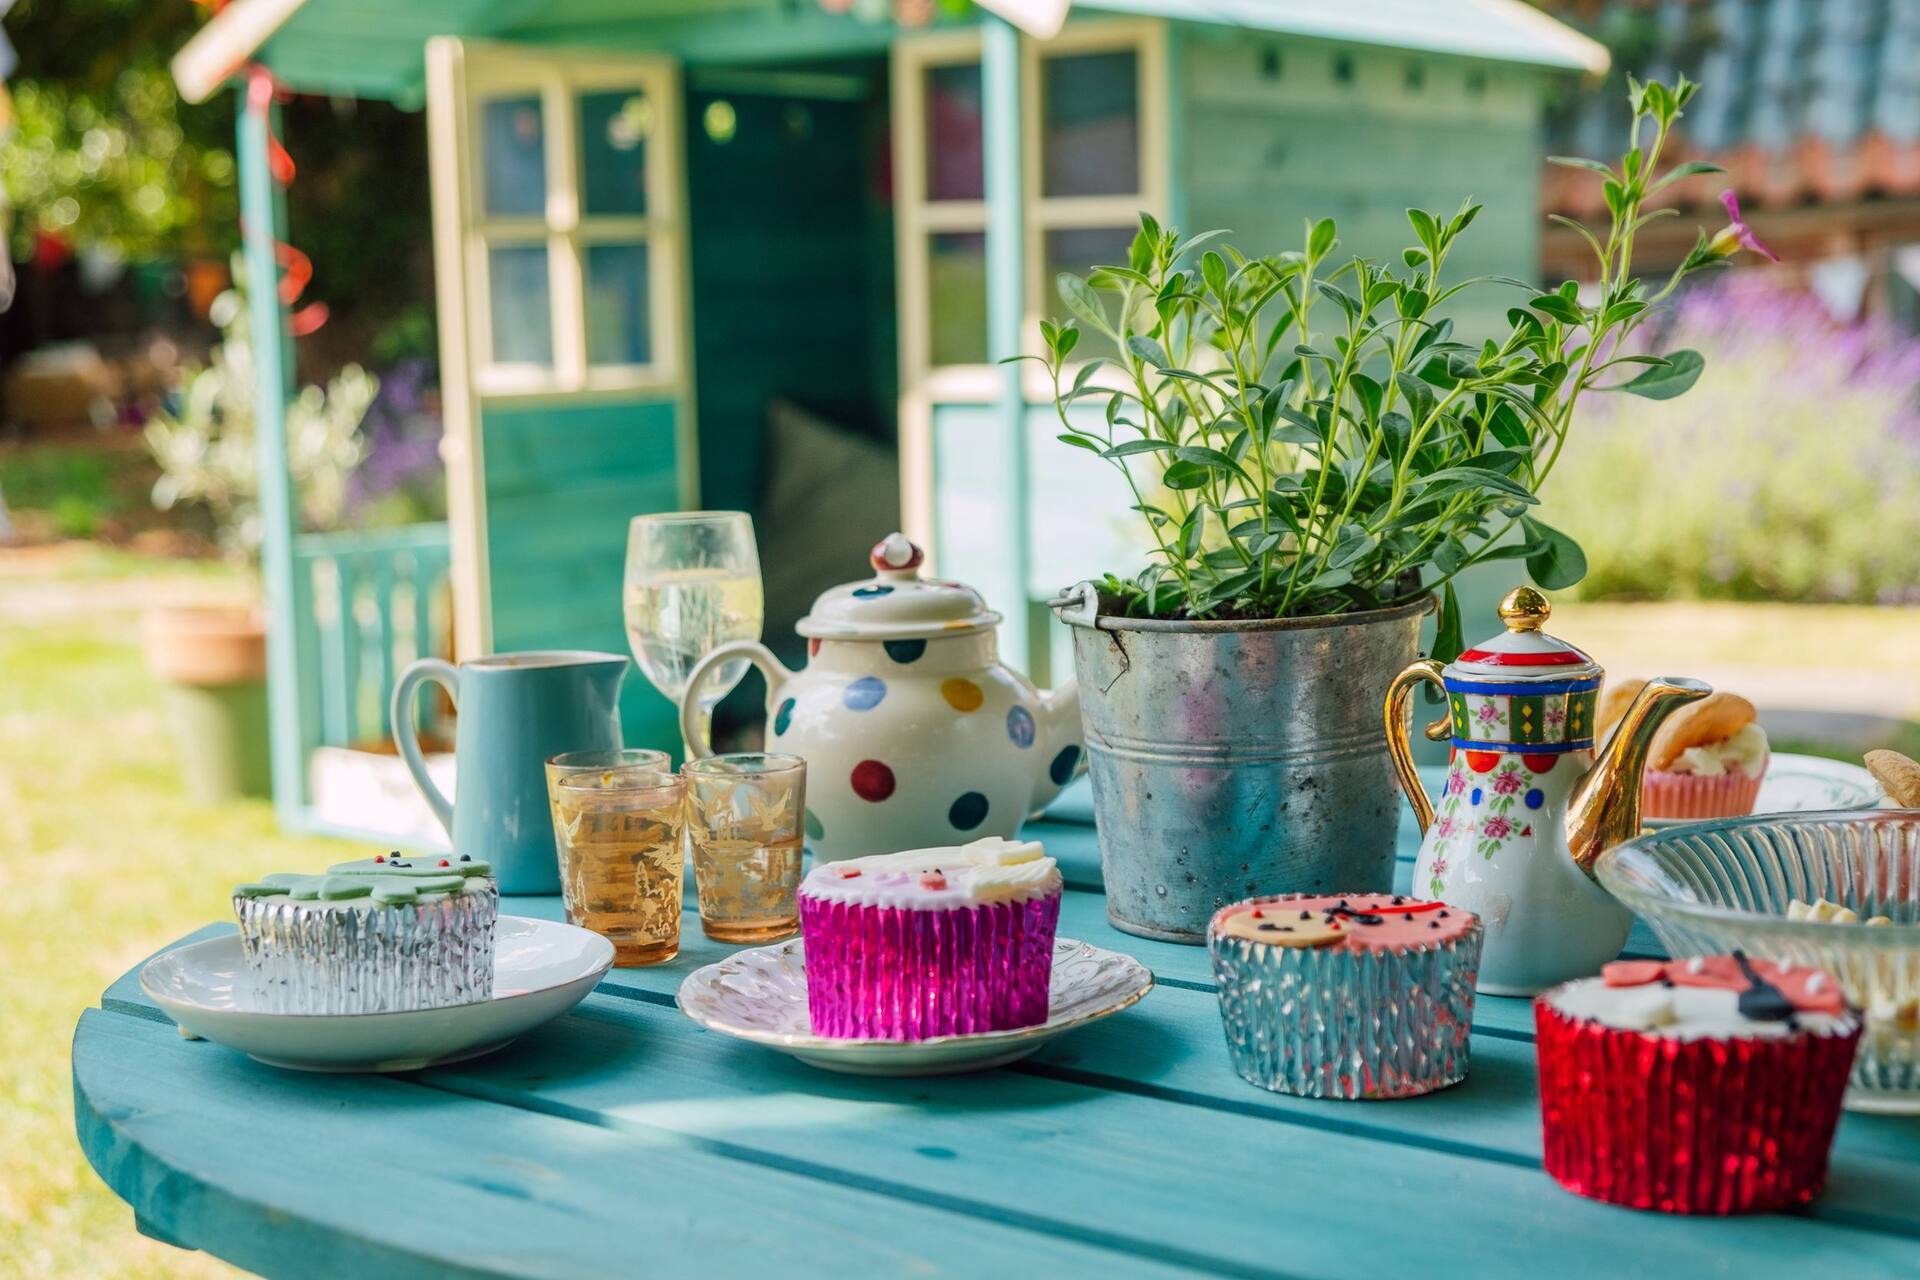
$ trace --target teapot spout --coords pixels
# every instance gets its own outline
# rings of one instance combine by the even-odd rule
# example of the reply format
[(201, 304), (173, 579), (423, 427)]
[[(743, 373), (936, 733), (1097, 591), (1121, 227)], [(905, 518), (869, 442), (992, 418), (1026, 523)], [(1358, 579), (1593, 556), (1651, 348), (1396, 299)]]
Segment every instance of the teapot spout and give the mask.
[(1684, 677), (1662, 677), (1649, 680), (1603, 746), (1591, 769), (1575, 786), (1563, 821), (1568, 847), (1575, 864), (1591, 877), (1595, 860), (1607, 849), (1640, 833), (1643, 776), (1653, 738), (1666, 718), (1681, 707), (1713, 692), (1706, 682)]
[(1085, 756), (1077, 681), (1071, 678), (1051, 691), (1039, 691), (1039, 716), (1042, 741), (1048, 744), (1047, 777), (1040, 782), (1041, 793), (1036, 803), (1043, 806), (1071, 781), (1084, 761)]

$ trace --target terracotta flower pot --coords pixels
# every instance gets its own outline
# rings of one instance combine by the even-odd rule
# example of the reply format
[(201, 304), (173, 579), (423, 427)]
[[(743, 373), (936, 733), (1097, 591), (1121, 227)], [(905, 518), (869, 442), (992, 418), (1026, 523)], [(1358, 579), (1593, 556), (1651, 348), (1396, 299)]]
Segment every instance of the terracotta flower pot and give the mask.
[(168, 712), (181, 748), (184, 777), (189, 794), (207, 804), (243, 797), (265, 797), (271, 794), (266, 695), (266, 625), (263, 613), (253, 607), (163, 607), (151, 609), (142, 618), (141, 635), (148, 666), (166, 685)]

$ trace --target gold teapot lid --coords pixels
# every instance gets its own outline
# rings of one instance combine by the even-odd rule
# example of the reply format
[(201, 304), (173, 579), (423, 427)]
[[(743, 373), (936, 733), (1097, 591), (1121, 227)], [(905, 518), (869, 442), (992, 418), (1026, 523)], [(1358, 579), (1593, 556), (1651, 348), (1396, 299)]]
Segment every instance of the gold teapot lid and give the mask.
[(1526, 682), (1587, 680), (1601, 676), (1604, 670), (1584, 652), (1543, 630), (1551, 615), (1551, 605), (1543, 593), (1529, 586), (1519, 586), (1509, 592), (1500, 603), (1499, 614), (1507, 630), (1465, 650), (1445, 671), (1446, 677), (1474, 681)]

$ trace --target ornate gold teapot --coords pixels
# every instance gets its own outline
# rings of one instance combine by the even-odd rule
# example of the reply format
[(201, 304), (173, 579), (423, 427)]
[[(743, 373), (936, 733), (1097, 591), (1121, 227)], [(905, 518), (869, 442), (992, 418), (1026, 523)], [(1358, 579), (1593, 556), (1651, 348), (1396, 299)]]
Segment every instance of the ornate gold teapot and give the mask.
[[(1413, 892), (1475, 911), (1487, 930), (1477, 989), (1494, 995), (1530, 995), (1570, 978), (1589, 975), (1618, 955), (1633, 916), (1593, 880), (1590, 869), (1601, 852), (1639, 832), (1642, 776), (1653, 734), (1672, 711), (1712, 691), (1702, 681), (1677, 677), (1651, 679), (1596, 756), (1595, 713), (1604, 672), (1588, 655), (1542, 630), (1551, 608), (1540, 592), (1523, 586), (1507, 594), (1499, 609), (1507, 632), (1465, 651), (1449, 666), (1425, 659), (1409, 665), (1389, 688), (1385, 710), (1390, 752), (1424, 835), (1414, 873)], [(1452, 739), (1450, 760), (1438, 807), (1430, 801), (1413, 765), (1409, 742), (1409, 699), (1422, 680), (1443, 688), (1450, 713), (1425, 729), (1430, 740)]]

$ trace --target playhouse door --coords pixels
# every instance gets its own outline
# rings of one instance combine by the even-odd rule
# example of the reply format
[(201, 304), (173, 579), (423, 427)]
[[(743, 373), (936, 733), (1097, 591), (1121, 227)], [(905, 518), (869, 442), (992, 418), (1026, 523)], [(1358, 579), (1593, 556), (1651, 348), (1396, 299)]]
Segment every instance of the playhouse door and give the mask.
[[(625, 651), (620, 597), (626, 528), (634, 514), (692, 506), (697, 491), (685, 298), (685, 206), (677, 68), (665, 58), (576, 53), (442, 38), (428, 44), (428, 113), (458, 651), (463, 655), (558, 647)], [(630, 743), (677, 743), (670, 704), (638, 679), (632, 679), (624, 706)]]

